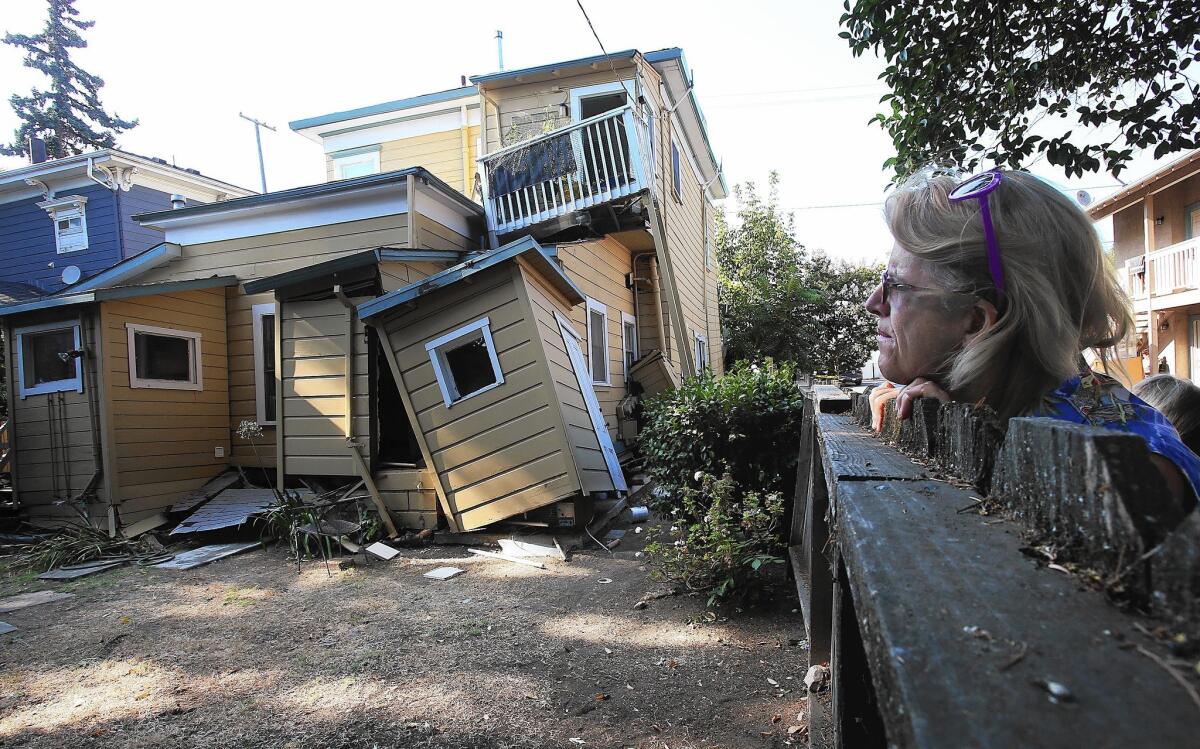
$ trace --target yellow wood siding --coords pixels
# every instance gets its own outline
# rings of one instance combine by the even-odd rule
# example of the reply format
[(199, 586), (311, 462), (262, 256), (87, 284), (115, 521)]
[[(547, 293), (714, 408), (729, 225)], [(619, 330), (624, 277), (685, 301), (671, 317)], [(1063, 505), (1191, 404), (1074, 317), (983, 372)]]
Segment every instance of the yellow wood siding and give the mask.
[[(419, 166), (423, 167), (452, 187), (467, 195), (471, 195), (477, 165), (476, 143), (482, 129), (477, 124), (467, 128), (467, 158), (469, 167), (464, 176), (464, 160), (462, 131), (458, 128), (386, 141), (380, 144), (380, 172), (384, 173)], [(327, 181), (336, 180), (333, 154), (326, 154)]]
[[(283, 416), (284, 468), (287, 475), (327, 475), (356, 476), (358, 471), (346, 445), (346, 349), (347, 309), (336, 299), (287, 303), (280, 303)], [(355, 318), (352, 409), (353, 417), (353, 435), (362, 446), (370, 444), (370, 414), (367, 348), (364, 325)], [(366, 298), (351, 300), (360, 304)]]
[[(10, 335), (9, 358), (11, 365), (9, 383), (12, 405), (10, 431), (13, 453), (13, 476), (16, 497), (31, 519), (79, 521), (79, 516), (73, 506), (53, 504), (57, 501), (74, 499), (91, 481), (96, 467), (94, 445), (100, 438), (96, 428), (103, 397), (90, 386), (88, 368), (97, 366), (94, 344), (82, 363), (84, 386), (83, 392), (70, 391), (20, 397), (18, 378), (15, 335)], [(78, 310), (72, 315), (54, 311), (22, 316), (11, 322), (10, 332), (23, 327), (48, 323), (81, 324), (81, 344), (86, 348), (98, 338), (92, 311)], [(105, 508), (93, 505), (85, 509), (94, 523), (104, 523)], [(108, 493), (107, 480), (97, 487), (97, 496), (104, 497)]]
[[(564, 269), (584, 294), (606, 306), (608, 319), (608, 338), (607, 345), (611, 385), (594, 384), (594, 388), (610, 434), (615, 440), (617, 427), (616, 406), (626, 393), (621, 325), (621, 313), (634, 314), (633, 292), (625, 287), (625, 275), (631, 271), (631, 251), (611, 236), (600, 240), (563, 245), (558, 245), (558, 255)], [(587, 305), (578, 305), (569, 310), (569, 317), (582, 337), (586, 360), (589, 355), (590, 331), (587, 326)]]
[[(422, 298), (417, 308), (382, 323), (401, 373), (401, 387), (409, 394), (417, 417), (417, 429), (427, 448), (450, 505), (466, 530), (571, 496), (578, 490), (543, 371), (539, 367), (534, 325), (528, 320), (515, 286), (521, 278), (511, 265), (483, 271), (469, 283), (458, 284)], [(446, 407), (424, 343), (487, 316), (505, 381), (501, 386)]]
[(535, 274), (527, 271), (524, 276), (526, 292), (544, 352), (548, 376), (553, 383), (567, 441), (570, 445), (581, 489), (589, 492), (610, 491), (614, 488), (576, 376), (566, 349), (555, 313), (566, 315), (570, 311), (567, 304)]
[[(227, 457), (230, 452), (228, 358), (225, 290), (221, 288), (149, 296), (101, 303), (101, 326), (104, 334), (105, 372), (114, 442), (113, 447), (117, 472), (114, 482), (122, 523), (129, 524), (173, 504), (182, 493), (198, 488), (228, 466), (228, 458), (214, 456), (219, 447)], [(200, 333), (201, 391), (131, 387), (127, 324), (132, 323)]]

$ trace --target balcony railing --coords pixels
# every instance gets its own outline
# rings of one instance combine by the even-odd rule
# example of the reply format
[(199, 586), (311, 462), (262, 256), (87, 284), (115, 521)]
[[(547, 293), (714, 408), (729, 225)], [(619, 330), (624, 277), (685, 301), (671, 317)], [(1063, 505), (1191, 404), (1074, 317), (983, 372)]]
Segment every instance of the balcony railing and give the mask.
[[(1200, 236), (1150, 253), (1149, 258), (1149, 276), (1153, 278), (1152, 296), (1161, 296), (1200, 288)], [(1135, 300), (1145, 298), (1148, 275), (1144, 256), (1140, 255), (1125, 261), (1125, 277), (1127, 293)]]
[(645, 157), (648, 133), (629, 105), (550, 132), (482, 157), (484, 201), (489, 231), (502, 235), (634, 194), (650, 186), (650, 167)]

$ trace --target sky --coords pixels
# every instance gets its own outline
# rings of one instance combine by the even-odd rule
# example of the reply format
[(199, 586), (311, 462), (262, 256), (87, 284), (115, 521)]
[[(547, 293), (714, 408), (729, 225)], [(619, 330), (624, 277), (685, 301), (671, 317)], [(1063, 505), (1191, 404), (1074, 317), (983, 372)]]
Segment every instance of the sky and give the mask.
[[(599, 54), (600, 48), (575, 0), (525, 0), (519, 3), (421, 3), (342, 0), (336, 4), (216, 0), (190, 4), (143, 0), (77, 0), (81, 18), (97, 21), (86, 34), (89, 48), (74, 51), (75, 62), (107, 82), (100, 95), (108, 111), (141, 123), (118, 138), (118, 146), (131, 152), (156, 157), (253, 190), (260, 186), (253, 125), (237, 116), (243, 112), (277, 128), (262, 133), (269, 190), (323, 182), (325, 175), (320, 146), (287, 129), (289, 121), (460, 86), (460, 78), (497, 70), (496, 29), (504, 30), (504, 67), (512, 69)], [(631, 3), (583, 1), (606, 50), (682, 47), (695, 76), (697, 96), (707, 116), (712, 144), (731, 186), (751, 180), (764, 186), (771, 170), (780, 173), (780, 206), (794, 213), (798, 239), (807, 246), (853, 262), (883, 260), (892, 245), (880, 212), (888, 177), (881, 167), (891, 153), (887, 135), (868, 122), (886, 88), (877, 78), (883, 63), (871, 57), (854, 58), (837, 31), (841, 5), (837, 0), (714, 2), (698, 0)], [(36, 34), (45, 23), (45, 0), (4, 0), (0, 14), (0, 31)], [(26, 93), (45, 79), (22, 65), (19, 50), (0, 44), (0, 97)], [(1033, 170), (1072, 188), (1086, 187), (1099, 199), (1113, 191), (1113, 179), (1102, 174), (1069, 181), (1043, 164)], [(12, 109), (0, 103), (0, 137), (7, 141), (18, 124)], [(1155, 166), (1143, 158), (1122, 176), (1131, 181)], [(0, 170), (22, 165), (22, 160), (0, 157)]]

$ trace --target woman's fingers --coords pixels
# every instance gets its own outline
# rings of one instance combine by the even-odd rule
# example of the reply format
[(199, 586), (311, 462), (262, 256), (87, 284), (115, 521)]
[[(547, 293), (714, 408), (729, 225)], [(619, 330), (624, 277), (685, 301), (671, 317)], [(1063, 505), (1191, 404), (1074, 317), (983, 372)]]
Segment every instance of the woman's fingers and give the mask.
[(897, 413), (901, 419), (906, 419), (911, 416), (914, 400), (920, 397), (933, 398), (943, 402), (948, 402), (952, 399), (949, 394), (936, 383), (924, 378), (917, 378), (903, 389), (897, 400)]

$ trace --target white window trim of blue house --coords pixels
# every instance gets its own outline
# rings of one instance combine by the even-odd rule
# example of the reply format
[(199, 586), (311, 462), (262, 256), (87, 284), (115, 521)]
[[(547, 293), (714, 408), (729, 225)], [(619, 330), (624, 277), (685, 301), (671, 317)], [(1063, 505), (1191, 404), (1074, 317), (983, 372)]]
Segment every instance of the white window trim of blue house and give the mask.
[(25, 385), (24, 346), (24, 336), (58, 330), (72, 329), (74, 338), (74, 349), (78, 351), (81, 347), (80, 325), (78, 321), (69, 320), (22, 327), (15, 329), (16, 369), (20, 399), (24, 399), (29, 396), (57, 392), (83, 392), (81, 356), (74, 359), (75, 374), (73, 378), (42, 383), (29, 387)]
[[(444, 403), (447, 408), (500, 386), (505, 382), (490, 329), (490, 321), (487, 316), (432, 340), (425, 344)], [(446, 351), (456, 347), (452, 345), (477, 336), (482, 338), (489, 356), (495, 382), (464, 395), (460, 393), (445, 355)]]
[[(39, 202), (37, 205), (47, 211), (51, 219), (55, 237), (57, 254), (66, 254), (87, 250), (89, 245), (86, 218), (86, 210), (87, 196), (71, 195)], [(79, 227), (72, 231), (69, 226), (66, 231), (59, 228), (59, 221), (70, 221), (74, 219), (79, 219)]]
[[(332, 160), (335, 180), (380, 173), (380, 163), (381, 145), (371, 145), (358, 148), (344, 150), (330, 154)], [(349, 174), (345, 174), (349, 170), (354, 170)]]

